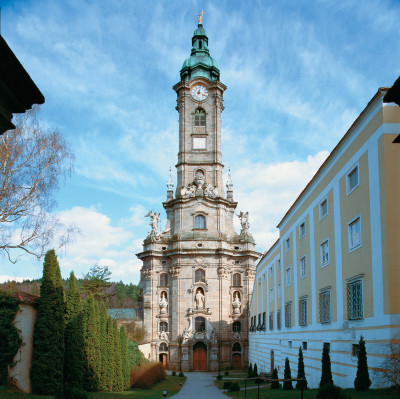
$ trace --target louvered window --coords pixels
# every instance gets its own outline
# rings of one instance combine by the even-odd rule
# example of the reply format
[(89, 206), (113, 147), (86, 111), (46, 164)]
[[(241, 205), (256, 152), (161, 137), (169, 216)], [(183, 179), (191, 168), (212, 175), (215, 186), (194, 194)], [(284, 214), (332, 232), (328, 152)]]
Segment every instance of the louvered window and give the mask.
[(279, 309), (277, 312), (277, 329), (280, 330), (281, 330), (281, 312)]
[(273, 312), (269, 314), (269, 330), (273, 330), (274, 318), (274, 314)]
[(195, 126), (198, 127), (202, 126), (206, 126), (206, 115), (204, 110), (200, 108), (195, 111)]
[(291, 302), (287, 302), (285, 306), (285, 327), (288, 328), (292, 327), (292, 304)]
[(299, 305), (299, 324), (302, 326), (306, 326), (307, 324), (307, 298), (300, 298)]

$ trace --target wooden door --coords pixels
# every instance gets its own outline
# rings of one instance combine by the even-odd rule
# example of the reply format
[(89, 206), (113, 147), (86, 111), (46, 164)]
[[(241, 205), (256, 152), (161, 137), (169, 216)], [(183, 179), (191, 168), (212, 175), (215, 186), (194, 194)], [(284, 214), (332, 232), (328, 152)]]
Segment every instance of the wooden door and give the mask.
[(193, 351), (193, 370), (196, 371), (206, 371), (207, 369), (207, 353), (205, 349), (203, 348), (198, 348)]
[(271, 372), (273, 372), (274, 368), (274, 352), (275, 351), (271, 350)]
[(242, 354), (233, 354), (232, 359), (232, 363), (233, 369), (240, 369), (242, 368), (241, 355)]
[(159, 361), (164, 365), (162, 366), (166, 369), (168, 369), (168, 355), (165, 353), (163, 353), (159, 355)]

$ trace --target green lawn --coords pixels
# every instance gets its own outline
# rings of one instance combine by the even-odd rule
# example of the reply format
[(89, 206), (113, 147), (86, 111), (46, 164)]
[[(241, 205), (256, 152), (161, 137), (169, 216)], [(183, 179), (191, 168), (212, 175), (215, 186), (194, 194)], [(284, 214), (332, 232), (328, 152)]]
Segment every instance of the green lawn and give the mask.
[[(399, 399), (399, 393), (389, 392), (386, 390), (372, 390), (365, 392), (360, 392), (353, 389), (343, 389), (348, 399), (371, 399), (375, 398), (386, 399)], [(301, 395), (300, 391), (295, 389), (291, 391), (276, 390), (272, 390), (268, 388), (260, 388), (260, 392), (259, 399), (300, 399)], [(304, 390), (304, 399), (316, 399), (317, 393), (316, 389)], [(251, 399), (257, 399), (258, 397), (257, 389), (247, 390), (246, 398)], [(235, 394), (229, 394), (229, 397), (234, 398), (244, 398), (245, 392), (242, 390)]]
[[(116, 393), (91, 393), (89, 394), (92, 399), (127, 399), (131, 398), (144, 399), (160, 399), (164, 390), (167, 390), (167, 397), (173, 396), (175, 394), (180, 390), (180, 383), (184, 383), (187, 377), (167, 376), (165, 380), (155, 384), (154, 386), (149, 389), (142, 389), (134, 388), (128, 391)], [(0, 387), (0, 399), (48, 399), (53, 398), (50, 396), (36, 395), (19, 393), (17, 392), (8, 392), (5, 387)]]

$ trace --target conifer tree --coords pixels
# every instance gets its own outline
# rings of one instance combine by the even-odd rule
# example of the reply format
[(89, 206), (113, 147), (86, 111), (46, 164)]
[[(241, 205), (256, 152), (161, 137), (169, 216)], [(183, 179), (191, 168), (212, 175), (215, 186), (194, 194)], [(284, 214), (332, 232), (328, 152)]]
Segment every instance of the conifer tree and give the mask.
[(111, 392), (113, 390), (113, 386), (115, 375), (115, 370), (114, 363), (115, 359), (114, 346), (113, 320), (112, 320), (111, 316), (108, 316), (106, 326), (107, 327), (106, 336), (107, 343), (106, 346), (107, 350), (106, 351), (106, 355), (109, 360), (106, 364), (106, 378), (105, 383), (107, 392)]
[(254, 377), (258, 377), (258, 372), (257, 363), (254, 364), (253, 373), (252, 372), (253, 376)]
[(121, 354), (122, 362), (124, 389), (129, 389), (130, 383), (130, 370), (129, 366), (128, 347), (128, 340), (126, 334), (125, 327), (121, 325), (120, 332)]
[(368, 390), (371, 384), (371, 381), (369, 377), (368, 367), (367, 360), (366, 347), (364, 338), (361, 336), (359, 343), (357, 368), (357, 372), (356, 377), (354, 383), (355, 389), (361, 391)]
[(252, 378), (253, 374), (253, 371), (252, 364), (250, 361), (248, 369), (248, 378)]
[(45, 256), (42, 281), (36, 322), (33, 337), (33, 351), (32, 358), (31, 379), (34, 392), (40, 394), (54, 395), (62, 391), (63, 381), (63, 373), (65, 342), (64, 299), (63, 286), (58, 261), (54, 250), (49, 250)]
[(304, 361), (303, 356), (302, 349), (303, 348), (299, 347), (298, 364), (297, 380), (298, 379), (303, 378), (303, 381), (297, 381), (296, 386), (297, 389), (307, 389), (307, 381), (305, 376)]
[(85, 302), (84, 309), (84, 315), (83, 319), (84, 329), (85, 359), (85, 368), (84, 389), (91, 392), (95, 392), (99, 390), (100, 370), (100, 342), (99, 319), (99, 312), (97, 304), (94, 299), (93, 295), (90, 295)]
[(74, 387), (81, 390), (83, 385), (85, 352), (84, 347), (83, 314), (83, 308), (79, 291), (76, 284), (76, 279), (73, 272), (71, 272), (68, 284), (68, 289), (66, 299), (65, 330), (65, 349), (64, 372), (64, 385)]
[[(280, 388), (280, 384), (279, 381), (272, 381), (271, 385), (271, 389), (278, 389)], [(273, 380), (277, 380), (278, 378), (278, 371), (276, 367), (275, 367), (272, 374), (272, 378)]]
[(113, 391), (118, 392), (123, 391), (125, 387), (124, 384), (124, 378), (123, 373), (121, 353), (120, 334), (118, 329), (116, 320), (114, 318), (113, 323), (114, 345), (114, 367), (115, 373), (113, 385)]
[(322, 371), (321, 378), (319, 386), (321, 387), (325, 385), (334, 385), (332, 376), (331, 367), (329, 343), (324, 343), (323, 347), (322, 358)]
[(100, 318), (99, 316), (100, 324), (100, 364), (101, 362), (100, 369), (100, 384), (99, 389), (102, 391), (108, 391), (108, 386), (107, 382), (108, 376), (107, 374), (108, 370), (108, 362), (110, 361), (109, 356), (107, 344), (107, 311), (104, 302), (100, 302)]
[(293, 388), (292, 382), (291, 379), (291, 371), (290, 367), (289, 360), (287, 357), (285, 360), (284, 379), (289, 381), (284, 381), (283, 385), (283, 389), (286, 390), (292, 390)]

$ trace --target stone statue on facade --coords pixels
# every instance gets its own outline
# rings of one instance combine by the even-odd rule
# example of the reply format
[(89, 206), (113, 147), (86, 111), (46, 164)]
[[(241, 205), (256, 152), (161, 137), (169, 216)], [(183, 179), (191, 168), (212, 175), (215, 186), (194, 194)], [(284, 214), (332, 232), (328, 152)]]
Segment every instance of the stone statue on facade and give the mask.
[(241, 211), (238, 215), (237, 213), (237, 215), (240, 221), (241, 225), (241, 234), (243, 231), (243, 233), (248, 231), (249, 227), (250, 226), (248, 221), (249, 219), (249, 213), (247, 212), (245, 213)]
[(145, 216), (146, 217), (150, 217), (150, 222), (149, 224), (151, 228), (151, 232), (150, 232), (148, 237), (149, 237), (156, 240), (160, 238), (160, 235), (158, 231), (158, 226), (160, 213), (154, 212), (153, 214), (153, 211), (149, 211)]
[(160, 314), (167, 314), (168, 301), (167, 300), (164, 292), (162, 292), (161, 299), (159, 304), (160, 308)]
[(217, 334), (215, 329), (213, 328), (211, 332), (210, 339), (211, 343), (217, 343)]
[(201, 170), (197, 170), (195, 174), (195, 183), (197, 187), (198, 188), (202, 188), (203, 184), (205, 183), (205, 179), (204, 172)]
[(205, 297), (201, 291), (202, 290), (198, 289), (195, 296), (195, 303), (196, 309), (204, 309), (205, 305)]
[(216, 188), (209, 183), (208, 183), (205, 188), (204, 191), (204, 195), (209, 197), (214, 198), (216, 197), (218, 193)]
[(239, 315), (240, 313), (240, 308), (241, 304), (238, 293), (236, 292), (235, 291), (234, 298), (234, 299), (232, 303), (233, 307), (233, 314), (235, 315)]

